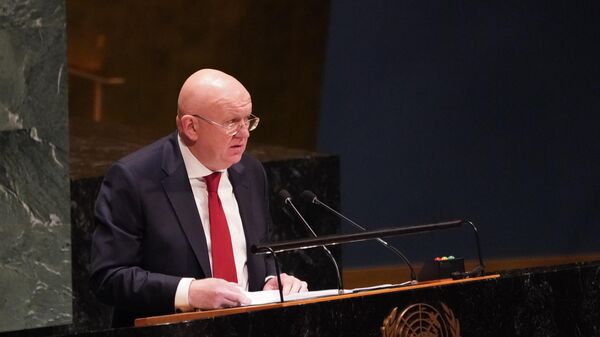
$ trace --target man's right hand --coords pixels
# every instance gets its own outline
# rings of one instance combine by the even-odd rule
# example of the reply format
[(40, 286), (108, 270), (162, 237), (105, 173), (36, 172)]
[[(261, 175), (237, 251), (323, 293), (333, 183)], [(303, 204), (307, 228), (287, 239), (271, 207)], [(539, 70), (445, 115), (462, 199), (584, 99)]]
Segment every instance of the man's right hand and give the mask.
[(188, 296), (189, 303), (193, 308), (204, 309), (211, 309), (235, 307), (245, 304), (250, 304), (250, 300), (244, 295), (242, 290), (237, 284), (226, 281), (222, 279), (212, 278), (193, 280), (190, 285)]

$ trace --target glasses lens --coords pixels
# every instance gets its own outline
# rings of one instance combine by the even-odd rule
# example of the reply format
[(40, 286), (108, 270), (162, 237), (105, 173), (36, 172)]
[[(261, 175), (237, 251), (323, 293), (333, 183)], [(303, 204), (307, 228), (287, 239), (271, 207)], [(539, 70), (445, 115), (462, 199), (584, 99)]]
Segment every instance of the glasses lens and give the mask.
[(260, 118), (256, 117), (248, 120), (248, 130), (250, 131), (254, 130), (258, 126), (259, 120), (259, 119)]
[(231, 123), (226, 126), (224, 126), (225, 128), (226, 133), (228, 136), (232, 136), (238, 133), (241, 128), (247, 127), (249, 132), (250, 131), (255, 130), (258, 125), (259, 119), (258, 117), (254, 117), (247, 120), (238, 122)]

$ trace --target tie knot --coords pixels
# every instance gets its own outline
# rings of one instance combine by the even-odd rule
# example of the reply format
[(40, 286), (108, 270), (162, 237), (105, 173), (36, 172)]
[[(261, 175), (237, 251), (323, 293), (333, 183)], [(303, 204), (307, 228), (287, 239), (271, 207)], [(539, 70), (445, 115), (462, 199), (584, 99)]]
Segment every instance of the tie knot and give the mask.
[(216, 192), (218, 191), (219, 181), (220, 183), (221, 172), (216, 172), (204, 177), (204, 178), (206, 182), (208, 192)]

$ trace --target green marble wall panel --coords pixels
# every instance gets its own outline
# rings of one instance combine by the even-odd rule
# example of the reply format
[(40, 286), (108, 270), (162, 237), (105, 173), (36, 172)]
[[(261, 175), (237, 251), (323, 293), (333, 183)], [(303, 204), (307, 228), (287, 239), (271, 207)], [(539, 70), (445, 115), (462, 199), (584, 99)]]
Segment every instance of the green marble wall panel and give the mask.
[(69, 188), (66, 38), (64, 0), (1, 0), (0, 5), (0, 331), (7, 331), (72, 323), (72, 316), (70, 195)]

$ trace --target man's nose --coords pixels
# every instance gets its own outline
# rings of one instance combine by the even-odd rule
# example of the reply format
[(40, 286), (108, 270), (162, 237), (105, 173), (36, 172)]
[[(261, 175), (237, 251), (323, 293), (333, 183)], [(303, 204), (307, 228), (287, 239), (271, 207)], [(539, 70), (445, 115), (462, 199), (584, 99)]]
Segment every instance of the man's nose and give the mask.
[(250, 136), (250, 132), (248, 128), (248, 125), (244, 125), (246, 126), (242, 126), (234, 136), (234, 137), (243, 138), (247, 138)]

